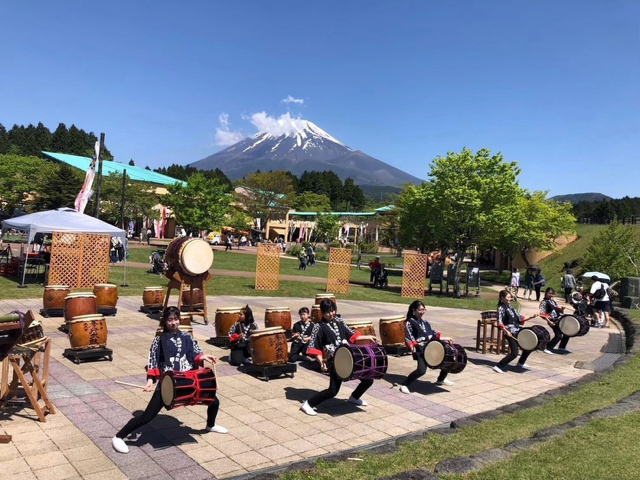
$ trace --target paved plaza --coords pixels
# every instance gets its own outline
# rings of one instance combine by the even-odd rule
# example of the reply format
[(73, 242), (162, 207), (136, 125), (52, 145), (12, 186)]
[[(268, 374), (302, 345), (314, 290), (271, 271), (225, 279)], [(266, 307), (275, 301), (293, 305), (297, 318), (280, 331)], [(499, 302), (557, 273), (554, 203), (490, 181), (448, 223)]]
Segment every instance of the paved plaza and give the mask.
[[(284, 376), (265, 382), (226, 364), (228, 351), (205, 343), (214, 333), (213, 325), (194, 324), (194, 335), (203, 349), (221, 359), (217, 371), (221, 407), (217, 423), (230, 429), (227, 435), (205, 432), (206, 409), (202, 405), (165, 411), (128, 442), (132, 450), (127, 456), (113, 451), (110, 439), (130, 418), (145, 408), (151, 395), (137, 388), (119, 385), (115, 380), (144, 385), (148, 349), (158, 324), (158, 316), (140, 312), (140, 297), (120, 297), (117, 316), (108, 318), (108, 347), (114, 350), (114, 359), (75, 364), (61, 356), (69, 344), (66, 334), (58, 329), (62, 319), (37, 317), (52, 342), (48, 393), (57, 411), (41, 424), (29, 406), (11, 404), (0, 413), (0, 432), (13, 435), (12, 443), (0, 445), (0, 478), (47, 479), (85, 478), (115, 480), (121, 478), (198, 479), (231, 477), (363, 446), (421, 430), (538, 395), (575, 381), (592, 371), (577, 366), (590, 366), (605, 359), (612, 363), (622, 345), (618, 329), (592, 329), (588, 335), (570, 340), (571, 355), (547, 355), (535, 351), (527, 361), (533, 368), (528, 371), (512, 368), (501, 376), (490, 369), (502, 356), (475, 353), (476, 322), (480, 312), (428, 307), (426, 317), (435, 328), (467, 349), (469, 363), (462, 373), (448, 377), (456, 383), (451, 387), (434, 385), (437, 372), (431, 370), (412, 386), (412, 394), (402, 394), (395, 385), (416, 367), (411, 357), (390, 357), (388, 374), (364, 395), (370, 406), (359, 407), (346, 402), (357, 382), (346, 382), (337, 397), (318, 407), (318, 416), (307, 416), (299, 410), (301, 402), (328, 385), (328, 376), (300, 364), (294, 378)], [(313, 301), (298, 298), (234, 297), (207, 297), (211, 322), (217, 307), (250, 305), (261, 328), (266, 307), (289, 306), (293, 312)], [(379, 317), (406, 314), (406, 305), (338, 300), (338, 310), (345, 320), (372, 320), (377, 329)], [(0, 312), (31, 309), (37, 313), (42, 306), (42, 299), (0, 301)], [(523, 314), (535, 313), (536, 302), (523, 302)], [(530, 323), (543, 324), (539, 318)]]

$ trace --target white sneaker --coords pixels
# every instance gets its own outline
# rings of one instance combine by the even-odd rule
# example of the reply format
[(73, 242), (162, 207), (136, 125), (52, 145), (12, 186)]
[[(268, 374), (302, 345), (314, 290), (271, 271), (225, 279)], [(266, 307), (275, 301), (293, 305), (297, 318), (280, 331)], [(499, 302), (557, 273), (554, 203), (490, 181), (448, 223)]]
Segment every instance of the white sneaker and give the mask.
[(206, 427), (206, 430), (209, 432), (219, 433), (222, 434), (226, 434), (228, 433), (228, 429), (219, 425), (215, 425), (211, 427)]
[(548, 349), (544, 349), (543, 352), (546, 354), (550, 355), (554, 355), (554, 353)]
[(308, 415), (313, 416), (317, 415), (317, 412), (309, 405), (308, 401), (305, 401), (301, 406), (300, 410), (301, 410)]
[(126, 444), (124, 440), (115, 436), (112, 439), (112, 445), (114, 449), (115, 450), (120, 453), (126, 454), (129, 453), (129, 448)]
[(437, 380), (436, 385), (444, 385), (451, 386), (455, 385), (455, 383), (447, 379), (442, 380), (444, 381), (438, 381)]
[(348, 402), (359, 406), (367, 406), (368, 404), (367, 402), (361, 399), (357, 399), (352, 396), (350, 398), (349, 396)]
[(496, 366), (493, 367), (493, 371), (495, 371), (497, 373), (501, 374), (505, 373), (501, 368), (496, 365)]
[(531, 366), (525, 363), (522, 364), (518, 363), (518, 367), (519, 367), (526, 370), (531, 370), (532, 368)]
[(409, 394), (410, 392), (407, 386), (401, 385), (399, 391), (405, 394)]

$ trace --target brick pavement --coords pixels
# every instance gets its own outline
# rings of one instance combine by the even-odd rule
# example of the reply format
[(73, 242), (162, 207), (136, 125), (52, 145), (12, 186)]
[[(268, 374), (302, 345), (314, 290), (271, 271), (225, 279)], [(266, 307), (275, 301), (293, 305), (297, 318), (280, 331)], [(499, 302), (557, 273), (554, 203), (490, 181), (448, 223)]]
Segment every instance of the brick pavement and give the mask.
[[(462, 373), (448, 377), (456, 383), (453, 387), (437, 387), (433, 370), (413, 385), (413, 394), (405, 395), (393, 386), (416, 367), (411, 357), (390, 357), (388, 374), (367, 392), (368, 407), (358, 407), (345, 402), (356, 383), (347, 381), (336, 398), (318, 407), (319, 416), (310, 417), (298, 411), (301, 402), (313, 392), (327, 387), (328, 377), (300, 365), (294, 378), (283, 377), (264, 382), (222, 362), (217, 370), (221, 405), (218, 423), (229, 428), (228, 436), (204, 432), (206, 408), (199, 406), (164, 411), (132, 441), (129, 455), (116, 454), (109, 443), (112, 436), (133, 414), (145, 408), (151, 394), (114, 383), (115, 379), (143, 385), (147, 352), (157, 325), (157, 317), (138, 312), (142, 300), (137, 297), (120, 297), (117, 317), (108, 317), (109, 333), (108, 346), (114, 350), (114, 361), (97, 361), (76, 365), (61, 356), (68, 343), (66, 335), (59, 330), (60, 318), (41, 319), (46, 333), (53, 341), (48, 392), (59, 413), (47, 416), (47, 423), (38, 422), (32, 409), (12, 404), (0, 413), (0, 432), (13, 435), (12, 443), (0, 446), (0, 478), (83, 479), (153, 478), (194, 479), (233, 476), (363, 446), (519, 401), (575, 381), (591, 370), (575, 368), (575, 364), (591, 366), (603, 355), (616, 355), (610, 349), (619, 335), (619, 330), (592, 330), (588, 335), (570, 340), (571, 355), (546, 355), (536, 352), (530, 356), (531, 371), (510, 370), (504, 375), (495, 374), (490, 369), (501, 357), (494, 354), (481, 355), (475, 352), (475, 331), (478, 312), (428, 307), (427, 317), (435, 328), (467, 348), (469, 363)], [(312, 302), (297, 298), (241, 298), (209, 296), (207, 301), (211, 313), (218, 307), (249, 303), (261, 325), (265, 308), (287, 304), (293, 311)], [(339, 300), (339, 310), (345, 319), (371, 319), (376, 327), (379, 317), (405, 313), (406, 305)], [(225, 359), (229, 352), (204, 343), (213, 333), (212, 325), (195, 324), (195, 336), (205, 350)], [(40, 309), (41, 299), (0, 301), (0, 311)], [(535, 302), (523, 302), (523, 314), (535, 311)]]

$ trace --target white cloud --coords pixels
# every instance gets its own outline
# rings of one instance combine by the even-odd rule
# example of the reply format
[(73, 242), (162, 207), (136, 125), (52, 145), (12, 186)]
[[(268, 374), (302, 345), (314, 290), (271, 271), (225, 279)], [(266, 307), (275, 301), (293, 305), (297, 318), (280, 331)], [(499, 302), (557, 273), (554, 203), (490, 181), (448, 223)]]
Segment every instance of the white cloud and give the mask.
[(265, 132), (274, 136), (287, 135), (291, 135), (300, 132), (304, 129), (307, 122), (300, 118), (292, 118), (289, 112), (286, 113), (277, 118), (269, 116), (264, 110), (263, 112), (255, 113), (250, 116), (249, 119), (254, 126), (261, 132)]
[(304, 104), (304, 100), (295, 98), (290, 95), (288, 95), (286, 99), (281, 100), (282, 103), (289, 103)]
[(220, 125), (216, 129), (216, 133), (214, 139), (215, 145), (222, 146), (229, 146), (234, 144), (244, 139), (246, 136), (239, 131), (231, 131), (229, 125), (229, 115), (223, 112), (219, 117), (219, 121)]

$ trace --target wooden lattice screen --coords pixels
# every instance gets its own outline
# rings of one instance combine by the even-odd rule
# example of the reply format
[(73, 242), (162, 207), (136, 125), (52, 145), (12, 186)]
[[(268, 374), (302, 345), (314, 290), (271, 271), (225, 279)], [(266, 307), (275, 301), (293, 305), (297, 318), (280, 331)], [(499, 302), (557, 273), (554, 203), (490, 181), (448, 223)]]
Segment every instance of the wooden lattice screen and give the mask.
[(428, 261), (428, 255), (411, 252), (405, 252), (404, 257), (403, 280), (401, 296), (412, 298), (424, 298), (425, 292), (427, 267)]
[(67, 285), (73, 288), (91, 288), (96, 284), (108, 282), (110, 242), (111, 238), (109, 234), (88, 234), (61, 232), (53, 232), (52, 239), (50, 264), (48, 284), (53, 285)]
[(279, 244), (263, 244), (258, 244), (256, 270), (256, 277), (255, 290), (278, 290), (280, 277), (280, 256), (282, 249)]
[(330, 293), (341, 293), (345, 294), (349, 293), (349, 285), (351, 266), (351, 257), (352, 251), (349, 249), (343, 249), (331, 247), (330, 250), (328, 272), (326, 291)]

